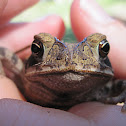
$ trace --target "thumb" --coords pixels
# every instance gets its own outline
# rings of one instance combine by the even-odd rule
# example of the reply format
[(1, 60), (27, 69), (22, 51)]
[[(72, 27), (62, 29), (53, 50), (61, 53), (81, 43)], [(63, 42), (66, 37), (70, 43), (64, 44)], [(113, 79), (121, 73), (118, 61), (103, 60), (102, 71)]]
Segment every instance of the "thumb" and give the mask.
[(119, 78), (126, 78), (126, 67), (125, 63), (126, 55), (126, 48), (125, 50), (126, 45), (125, 41), (126, 29), (121, 23), (113, 19), (105, 13), (103, 9), (94, 1), (96, 0), (74, 0), (72, 5), (71, 8), (71, 25), (74, 33), (78, 40), (80, 41), (84, 39), (84, 37), (88, 36), (90, 34), (97, 32), (99, 32), (106, 35), (107, 36), (107, 40), (110, 42), (111, 50), (110, 48), (109, 58), (115, 73), (115, 76)]

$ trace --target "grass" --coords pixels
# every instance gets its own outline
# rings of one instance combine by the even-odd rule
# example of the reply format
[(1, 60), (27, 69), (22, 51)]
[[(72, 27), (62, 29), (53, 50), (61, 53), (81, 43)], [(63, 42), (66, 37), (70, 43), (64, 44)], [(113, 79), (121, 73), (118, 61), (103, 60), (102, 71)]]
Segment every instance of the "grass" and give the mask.
[[(61, 2), (55, 2), (51, 0), (47, 2), (40, 2), (35, 5), (32, 7), (26, 10), (19, 15), (12, 19), (12, 22), (27, 22), (32, 21), (34, 20), (50, 14), (56, 14), (60, 15), (63, 19), (65, 23), (66, 29), (66, 33), (64, 37), (64, 41), (76, 41), (76, 40), (72, 32), (71, 28), (69, 14), (70, 16), (70, 8), (72, 1), (73, 0), (64, 0)], [(124, 2), (126, 3), (124, 0), (95, 0), (104, 8), (105, 8), (114, 4), (121, 4), (119, 3), (123, 4)]]

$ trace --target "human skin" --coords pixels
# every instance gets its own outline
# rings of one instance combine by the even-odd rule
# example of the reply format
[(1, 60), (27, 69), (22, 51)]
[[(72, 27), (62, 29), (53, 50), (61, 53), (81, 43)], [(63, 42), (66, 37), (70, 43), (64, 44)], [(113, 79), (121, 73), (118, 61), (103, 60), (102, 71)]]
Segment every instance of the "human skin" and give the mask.
[[(22, 125), (49, 126), (59, 126), (57, 125), (64, 126), (91, 126), (89, 125), (96, 126), (117, 126), (122, 125), (120, 126), (125, 126), (126, 122), (126, 114), (121, 112), (121, 107), (116, 105), (106, 105), (101, 103), (95, 102), (84, 103), (75, 106), (66, 112), (59, 110), (48, 108), (40, 107), (36, 105), (26, 102), (22, 94), (18, 90), (13, 82), (8, 78), (1, 75), (0, 78), (0, 98), (3, 100), (0, 100), (0, 124), (4, 126), (9, 125), (9, 126), (13, 125), (18, 126)], [(116, 77), (121, 78), (126, 78), (125, 69), (126, 69), (125, 65), (125, 40), (126, 28), (120, 23), (115, 20), (111, 20), (109, 16), (100, 9), (99, 13), (99, 6), (92, 0), (83, 0), (80, 8), (80, 0), (74, 0), (71, 9), (71, 20), (72, 28), (76, 37), (80, 41), (85, 37), (92, 33), (96, 32), (100, 32), (107, 35), (109, 41), (111, 46), (111, 50), (109, 56), (112, 63), (113, 69), (114, 67)], [(63, 37), (65, 30), (64, 24), (61, 18), (55, 15), (51, 15), (41, 20), (34, 22), (30, 23), (12, 24), (6, 22), (8, 21), (17, 14), (26, 8), (36, 3), (38, 0), (27, 0), (27, 2), (17, 0), (13, 0), (13, 2), (9, 3), (5, 0), (0, 0), (0, 13), (2, 14), (0, 22), (1, 25), (0, 30), (0, 45), (9, 48), (15, 52), (30, 44), (33, 39), (34, 34), (41, 32), (47, 32), (55, 36), (60, 39)], [(19, 56), (23, 59), (27, 58), (30, 54), (30, 50), (25, 50), (27, 51), (20, 52)], [(11, 6), (15, 4), (15, 10), (12, 10)], [(98, 19), (102, 14), (103, 19)], [(91, 15), (95, 13), (95, 17)], [(10, 99), (2, 99), (4, 98), (12, 98)], [(9, 12), (11, 8), (11, 14)], [(17, 98), (19, 100), (13, 100)]]

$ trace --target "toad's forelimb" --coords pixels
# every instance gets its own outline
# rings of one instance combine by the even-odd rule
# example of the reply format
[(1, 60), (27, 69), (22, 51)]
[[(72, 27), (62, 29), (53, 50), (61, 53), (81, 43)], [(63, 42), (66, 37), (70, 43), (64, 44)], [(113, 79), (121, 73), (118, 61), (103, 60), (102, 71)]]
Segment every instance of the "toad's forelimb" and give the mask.
[[(100, 94), (99, 98), (98, 96), (97, 99), (97, 100), (102, 102), (105, 103), (111, 104), (115, 104), (119, 103), (124, 102), (124, 104), (121, 110), (122, 112), (126, 112), (126, 80), (112, 80), (109, 84), (102, 89), (103, 92), (100, 91), (99, 95)], [(106, 90), (108, 91), (105, 91)]]
[(10, 71), (15, 74), (17, 74), (21, 72), (23, 68), (23, 63), (19, 57), (14, 53), (8, 49), (3, 47), (0, 47), (0, 74), (6, 75), (5, 74), (3, 67), (6, 67), (4, 68)]

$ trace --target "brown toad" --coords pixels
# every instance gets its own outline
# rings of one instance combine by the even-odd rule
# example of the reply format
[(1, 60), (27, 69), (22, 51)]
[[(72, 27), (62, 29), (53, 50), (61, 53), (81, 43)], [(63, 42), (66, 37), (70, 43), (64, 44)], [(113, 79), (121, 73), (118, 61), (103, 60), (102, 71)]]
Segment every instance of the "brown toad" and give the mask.
[[(46, 33), (41, 33), (34, 36), (34, 40), (31, 46), (32, 53), (27, 61), (25, 66), (23, 72), (21, 71), (23, 66), (19, 58), (18, 59), (14, 53), (9, 59), (5, 54), (5, 49), (1, 48), (0, 51), (1, 58), (5, 59), (5, 56), (8, 61), (14, 60), (10, 63), (18, 65), (10, 68), (13, 68), (12, 72), (16, 73), (16, 77), (15, 81), (18, 87), (28, 101), (42, 106), (58, 108), (62, 109), (66, 109), (74, 105), (78, 104), (82, 102), (95, 100), (110, 103), (116, 103), (119, 101), (114, 102), (112, 99), (114, 95), (121, 93), (121, 90), (116, 93), (112, 90), (113, 88), (113, 84), (107, 84), (113, 77), (113, 71), (111, 65), (107, 56), (109, 51), (110, 47), (105, 35), (98, 33), (93, 34), (84, 39), (82, 42), (70, 44), (71, 43), (64, 43), (60, 41), (56, 38)], [(20, 78), (20, 82), (17, 83), (17, 78)], [(17, 70), (20, 65), (20, 71)], [(124, 101), (124, 99), (120, 100), (119, 102)], [(112, 98), (107, 98), (111, 96)]]

